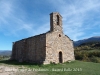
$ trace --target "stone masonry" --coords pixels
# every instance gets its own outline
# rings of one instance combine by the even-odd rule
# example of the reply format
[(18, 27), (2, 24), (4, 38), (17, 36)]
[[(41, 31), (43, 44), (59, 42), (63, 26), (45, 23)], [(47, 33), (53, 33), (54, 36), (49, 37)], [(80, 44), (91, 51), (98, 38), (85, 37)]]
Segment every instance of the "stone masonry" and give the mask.
[(28, 62), (35, 63), (46, 64), (50, 64), (50, 62), (57, 63), (61, 63), (71, 60), (71, 61), (75, 60), (74, 58), (74, 54), (73, 41), (67, 36), (63, 34), (62, 21), (62, 17), (58, 12), (54, 12), (50, 14), (50, 31), (49, 31), (46, 33), (34, 36), (27, 38), (14, 42), (13, 43), (12, 53), (11, 60), (16, 60), (20, 62), (25, 62), (23, 61)]

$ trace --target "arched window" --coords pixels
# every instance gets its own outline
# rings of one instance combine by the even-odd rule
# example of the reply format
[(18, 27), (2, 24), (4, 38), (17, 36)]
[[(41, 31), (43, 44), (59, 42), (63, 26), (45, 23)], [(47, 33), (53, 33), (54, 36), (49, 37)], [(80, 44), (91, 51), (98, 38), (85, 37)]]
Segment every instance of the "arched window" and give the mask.
[(57, 25), (59, 25), (59, 16), (57, 14)]
[(61, 34), (59, 34), (59, 37), (61, 37)]

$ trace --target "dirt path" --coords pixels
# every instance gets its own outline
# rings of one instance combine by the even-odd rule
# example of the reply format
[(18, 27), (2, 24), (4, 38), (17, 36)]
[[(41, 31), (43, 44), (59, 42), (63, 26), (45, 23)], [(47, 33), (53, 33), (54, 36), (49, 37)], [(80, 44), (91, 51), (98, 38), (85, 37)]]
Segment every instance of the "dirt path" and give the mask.
[(36, 73), (38, 72), (31, 71), (27, 71), (25, 67), (21, 66), (22, 67), (10, 65), (0, 64), (0, 75), (40, 75)]

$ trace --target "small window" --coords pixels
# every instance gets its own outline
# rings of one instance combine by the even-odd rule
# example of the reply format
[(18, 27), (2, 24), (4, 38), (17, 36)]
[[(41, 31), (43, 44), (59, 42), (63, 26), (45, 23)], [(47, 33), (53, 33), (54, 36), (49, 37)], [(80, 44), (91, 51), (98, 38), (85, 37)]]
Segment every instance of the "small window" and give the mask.
[(61, 34), (59, 34), (59, 37), (61, 37)]

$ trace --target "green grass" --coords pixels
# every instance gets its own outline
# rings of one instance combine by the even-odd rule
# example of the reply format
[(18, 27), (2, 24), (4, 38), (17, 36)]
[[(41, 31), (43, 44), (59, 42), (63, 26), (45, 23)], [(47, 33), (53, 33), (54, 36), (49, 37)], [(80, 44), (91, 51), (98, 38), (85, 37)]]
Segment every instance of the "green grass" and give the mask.
[[(41, 75), (100, 75), (100, 63), (86, 62), (81, 61), (77, 61), (77, 60), (70, 63), (66, 63), (68, 62), (61, 64), (56, 64), (42, 65), (33, 64), (25, 63), (21, 63), (14, 61), (7, 61), (3, 60), (5, 61), (0, 61), (0, 64), (4, 63), (3, 64), (13, 65), (22, 66), (22, 65), (28, 69), (35, 70), (33, 71), (40, 70), (45, 70), (43, 71), (38, 71), (38, 74)], [(59, 71), (53, 71), (53, 69), (57, 70)], [(64, 70), (65, 69), (67, 70)]]
[(70, 71), (63, 71), (65, 70), (61, 71), (51, 71), (41, 72), (39, 73), (44, 73), (48, 75), (100, 75), (100, 70), (99, 72), (100, 68), (100, 64), (98, 63), (87, 62), (77, 61), (73, 61), (75, 62), (61, 64), (53, 65), (47, 65), (43, 67), (51, 70), (54, 68), (55, 69), (64, 69), (64, 68), (68, 69), (68, 68), (72, 70)]

